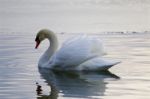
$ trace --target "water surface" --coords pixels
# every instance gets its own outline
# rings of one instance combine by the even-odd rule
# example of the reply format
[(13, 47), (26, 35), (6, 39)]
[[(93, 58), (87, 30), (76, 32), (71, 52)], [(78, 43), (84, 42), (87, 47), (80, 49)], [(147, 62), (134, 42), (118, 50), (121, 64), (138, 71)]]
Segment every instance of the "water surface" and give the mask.
[[(1, 41), (0, 49), (0, 56), (1, 54), (0, 61), (0, 97), (3, 99), (44, 99), (50, 97), (54, 97), (51, 99), (81, 99), (79, 98), (86, 99), (115, 99), (113, 98), (121, 99), (119, 98), (149, 99), (150, 86), (149, 81), (150, 83), (150, 60), (149, 62), (150, 55), (150, 51), (149, 53), (150, 47), (149, 43), (150, 41), (150, 34), (106, 34), (92, 35), (100, 37), (103, 41), (107, 50), (107, 55), (105, 56), (113, 59), (117, 59), (122, 61), (121, 63), (111, 68), (109, 72), (80, 72), (76, 73), (70, 72), (67, 73), (63, 72), (56, 72), (50, 71), (46, 69), (38, 69), (37, 64), (39, 58), (43, 52), (47, 47), (48, 43), (47, 41), (43, 42), (38, 50), (34, 49), (35, 44), (34, 40), (34, 36), (29, 33), (23, 34), (9, 32), (4, 34), (4, 32), (0, 34), (0, 43)], [(78, 34), (71, 35), (67, 34), (58, 34), (60, 42), (62, 42), (66, 39), (72, 36), (77, 36)], [(36, 81), (42, 87), (42, 91), (36, 92), (37, 88)]]
[[(0, 99), (58, 99), (128, 99), (149, 99), (150, 97), (150, 49), (150, 39), (149, 26), (150, 24), (149, 20), (150, 12), (149, 14), (150, 0), (31, 0), (0, 0)], [(35, 44), (34, 40), (36, 32), (42, 28), (47, 28), (52, 30), (58, 34), (60, 46), (64, 40), (70, 37), (79, 35), (81, 33), (85, 33), (92, 36), (96, 36), (103, 40), (104, 46), (105, 44), (107, 55), (104, 57), (120, 60), (121, 63), (111, 68), (109, 72), (80, 72), (76, 73), (72, 72), (56, 72), (38, 68), (37, 64), (40, 57), (47, 47), (49, 42), (45, 41), (40, 45), (38, 50), (34, 50)], [(122, 32), (114, 33), (110, 31), (124, 31)], [(133, 32), (138, 31), (139, 33)]]

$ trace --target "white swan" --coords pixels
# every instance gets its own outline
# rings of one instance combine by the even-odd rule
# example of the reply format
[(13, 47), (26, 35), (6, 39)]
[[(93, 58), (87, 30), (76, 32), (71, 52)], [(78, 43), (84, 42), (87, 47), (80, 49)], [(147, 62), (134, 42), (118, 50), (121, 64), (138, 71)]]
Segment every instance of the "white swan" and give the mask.
[(58, 47), (58, 41), (56, 35), (51, 31), (46, 29), (42, 29), (37, 33), (35, 41), (36, 41), (36, 47), (34, 48), (38, 48), (40, 42), (47, 38), (49, 40), (50, 44), (50, 45), (46, 51), (42, 56), (39, 61), (38, 66), (44, 68), (56, 69), (63, 70), (102, 70), (106, 70), (110, 68), (110, 67), (119, 63), (118, 61), (114, 61), (102, 58), (102, 57), (105, 53), (104, 54), (103, 47), (101, 42), (98, 38), (94, 38), (86, 36), (76, 37), (67, 41), (61, 46), (59, 50), (57, 49)]

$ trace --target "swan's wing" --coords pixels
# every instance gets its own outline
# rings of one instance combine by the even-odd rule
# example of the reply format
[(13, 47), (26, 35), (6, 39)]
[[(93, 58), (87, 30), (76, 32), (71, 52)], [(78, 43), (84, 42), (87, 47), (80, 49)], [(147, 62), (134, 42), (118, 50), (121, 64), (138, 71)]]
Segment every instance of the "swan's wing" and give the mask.
[(89, 50), (90, 51), (89, 54), (95, 54), (99, 56), (105, 55), (104, 47), (103, 46), (102, 42), (98, 37), (94, 37), (90, 36), (90, 37), (86, 35), (81, 35), (83, 36), (77, 36), (79, 37), (72, 38), (64, 42), (62, 47), (61, 50), (65, 48), (65, 49), (71, 47), (72, 48), (76, 47), (80, 49), (82, 49), (82, 47), (85, 47), (83, 49), (85, 50)]
[(79, 65), (76, 69), (77, 70), (106, 70), (113, 66), (114, 65), (118, 64), (119, 63), (121, 62), (117, 60), (113, 60), (100, 57), (95, 57), (97, 58), (93, 58)]
[(55, 55), (55, 60), (54, 58), (55, 62), (54, 61), (55, 65), (63, 67), (67, 67), (70, 66), (70, 68), (76, 66), (77, 66), (87, 60), (94, 57), (103, 55), (104, 53), (102, 44), (100, 40), (96, 38), (85, 36), (80, 36), (82, 37), (78, 37), (64, 43), (60, 49)]

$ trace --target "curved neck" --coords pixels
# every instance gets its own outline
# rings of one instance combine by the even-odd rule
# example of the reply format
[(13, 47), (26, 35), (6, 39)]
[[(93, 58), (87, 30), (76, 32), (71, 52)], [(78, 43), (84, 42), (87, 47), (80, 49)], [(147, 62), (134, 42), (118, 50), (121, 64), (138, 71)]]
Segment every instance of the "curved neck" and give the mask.
[(55, 53), (58, 47), (58, 41), (56, 35), (54, 33), (50, 33), (47, 37), (49, 41), (50, 44), (46, 52), (47, 55), (48, 53), (49, 58)]
[(45, 52), (41, 58), (42, 63), (44, 63), (48, 62), (51, 57), (56, 51), (58, 47), (58, 41), (56, 35), (52, 32), (50, 32), (46, 34), (46, 38), (48, 39), (50, 43), (48, 48)]

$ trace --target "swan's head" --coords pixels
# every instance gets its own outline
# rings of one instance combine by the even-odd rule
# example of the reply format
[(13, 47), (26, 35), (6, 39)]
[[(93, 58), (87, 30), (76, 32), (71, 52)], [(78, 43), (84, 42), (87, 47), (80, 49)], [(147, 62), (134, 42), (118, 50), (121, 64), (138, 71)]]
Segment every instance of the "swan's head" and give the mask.
[(37, 34), (35, 39), (36, 43), (35, 49), (36, 48), (37, 49), (40, 43), (45, 39), (49, 37), (50, 33), (54, 33), (52, 31), (45, 29), (40, 30)]

